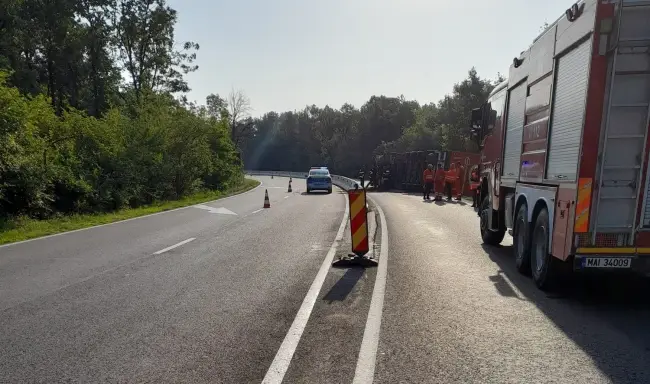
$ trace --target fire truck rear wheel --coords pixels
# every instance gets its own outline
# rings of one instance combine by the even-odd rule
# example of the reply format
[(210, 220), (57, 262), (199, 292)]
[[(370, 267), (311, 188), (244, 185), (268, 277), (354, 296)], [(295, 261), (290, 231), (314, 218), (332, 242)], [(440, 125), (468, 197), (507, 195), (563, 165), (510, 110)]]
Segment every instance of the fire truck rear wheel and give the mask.
[(549, 216), (547, 208), (543, 208), (538, 214), (531, 234), (531, 250), (530, 255), (532, 278), (539, 289), (547, 291), (553, 289), (561, 276), (562, 270), (562, 261), (554, 257), (550, 254), (548, 245), (549, 237)]
[(486, 196), (483, 200), (481, 205), (480, 212), (480, 230), (482, 239), (485, 244), (494, 246), (499, 245), (502, 241), (505, 235), (505, 229), (500, 229), (496, 231), (493, 231), (488, 228), (488, 216), (491, 210), (488, 197)]
[(531, 250), (530, 233), (527, 215), (527, 204), (521, 204), (516, 215), (513, 234), (513, 248), (516, 267), (519, 272), (526, 275), (530, 275), (530, 248)]

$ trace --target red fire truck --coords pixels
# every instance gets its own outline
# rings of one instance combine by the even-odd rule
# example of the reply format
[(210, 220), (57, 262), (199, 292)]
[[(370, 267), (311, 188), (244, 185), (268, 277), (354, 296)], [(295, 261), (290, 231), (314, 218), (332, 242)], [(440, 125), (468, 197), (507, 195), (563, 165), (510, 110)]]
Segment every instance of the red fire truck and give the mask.
[(481, 147), (480, 231), (484, 243), (495, 245), (500, 243), (508, 230), (513, 236), (515, 264), (520, 273), (530, 273), (539, 289), (550, 289), (564, 273), (597, 270), (637, 271), (646, 274), (650, 271), (650, 186), (648, 174), (648, 141), (650, 94), (650, 0), (584, 0), (569, 7), (563, 16), (545, 30), (526, 51), (514, 58), (507, 80), (494, 89), (486, 103), (472, 112), (471, 127)]

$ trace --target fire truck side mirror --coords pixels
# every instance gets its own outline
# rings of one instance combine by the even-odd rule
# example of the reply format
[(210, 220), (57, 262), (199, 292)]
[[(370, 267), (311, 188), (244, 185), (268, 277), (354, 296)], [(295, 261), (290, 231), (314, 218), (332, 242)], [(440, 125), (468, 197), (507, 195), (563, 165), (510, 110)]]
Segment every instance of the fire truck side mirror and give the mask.
[(483, 107), (477, 108), (472, 110), (471, 114), (470, 129), (471, 135), (472, 137), (480, 147), (484, 134), (483, 129)]
[(470, 129), (471, 127), (473, 132), (477, 132), (481, 129), (482, 125), (482, 121), (483, 113), (482, 108), (477, 108), (472, 110), (471, 114)]

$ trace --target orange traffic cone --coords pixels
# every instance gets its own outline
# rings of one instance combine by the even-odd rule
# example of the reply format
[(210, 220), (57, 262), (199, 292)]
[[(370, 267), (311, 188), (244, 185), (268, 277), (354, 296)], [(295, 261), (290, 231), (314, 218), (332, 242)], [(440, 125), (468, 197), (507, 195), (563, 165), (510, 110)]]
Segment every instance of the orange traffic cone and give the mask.
[(265, 190), (265, 191), (264, 208), (270, 208), (270, 203), (268, 194), (268, 190)]
[(290, 179), (287, 192), (292, 192), (291, 180)]

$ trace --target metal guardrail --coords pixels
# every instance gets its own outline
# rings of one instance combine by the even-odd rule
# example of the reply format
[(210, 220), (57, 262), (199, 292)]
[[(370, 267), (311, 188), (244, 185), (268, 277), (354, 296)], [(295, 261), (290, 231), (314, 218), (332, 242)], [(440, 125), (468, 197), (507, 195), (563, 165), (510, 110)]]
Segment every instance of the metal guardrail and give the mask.
[[(293, 178), (306, 178), (308, 173), (304, 172), (297, 172), (275, 171), (262, 171), (244, 170), (245, 174), (249, 175), (268, 176), (292, 177)], [(338, 175), (332, 175), (332, 182), (337, 186), (347, 191), (361, 186), (358, 180), (351, 179), (344, 176)], [(367, 188), (369, 181), (365, 181)]]

